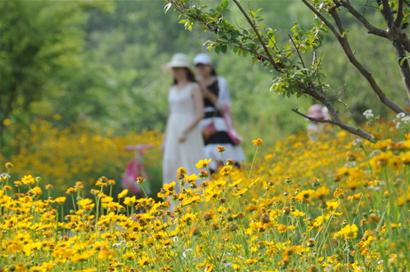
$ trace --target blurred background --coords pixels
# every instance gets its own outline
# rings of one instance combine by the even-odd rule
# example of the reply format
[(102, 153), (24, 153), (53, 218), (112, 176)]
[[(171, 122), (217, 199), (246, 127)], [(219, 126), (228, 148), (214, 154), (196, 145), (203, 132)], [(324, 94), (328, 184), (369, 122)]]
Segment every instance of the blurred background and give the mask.
[[(173, 12), (164, 13), (164, 2), (160, 0), (93, 1), (87, 0), (57, 1), (41, 0), (0, 1), (0, 138), (1, 144), (0, 161), (14, 161), (16, 175), (31, 173), (42, 176), (49, 183), (71, 184), (77, 180), (94, 180), (100, 175), (106, 175), (119, 180), (130, 154), (123, 151), (123, 145), (150, 142), (159, 145), (167, 116), (167, 92), (171, 83), (171, 76), (164, 71), (164, 65), (175, 52), (184, 52), (191, 57), (206, 50), (202, 45), (209, 38), (206, 33), (196, 31), (188, 32), (178, 22), (177, 14)], [(247, 59), (228, 53), (223, 55), (212, 55), (218, 72), (227, 79), (233, 102), (234, 125), (245, 140), (245, 150), (253, 137), (261, 137), (269, 144), (282, 137), (305, 130), (306, 121), (290, 111), (293, 106), (306, 110), (313, 100), (283, 97), (268, 91), (275, 74)], [(362, 113), (370, 107), (375, 114), (386, 117), (386, 108), (376, 101), (368, 85), (351, 66), (335, 40), (325, 38), (319, 52), (322, 58), (326, 76), (332, 90), (350, 105), (346, 114), (358, 123), (363, 122)], [(363, 30), (352, 21), (350, 34), (353, 46), (360, 59), (365, 61), (388, 95), (392, 93), (405, 94), (403, 87), (394, 52), (389, 42), (369, 36), (363, 37)], [(251, 0), (243, 2), (253, 8), (261, 8), (266, 25), (271, 26), (285, 37), (295, 22), (308, 26), (312, 20), (312, 14), (297, 0)], [(159, 150), (153, 150), (148, 166), (154, 183), (159, 183), (161, 162)], [(361, 2), (362, 12), (373, 21), (381, 20), (381, 16), (373, 16), (376, 12), (375, 7), (367, 5), (367, 1), (357, 0)], [(240, 24), (242, 19), (237, 10), (232, 8), (229, 15)]]

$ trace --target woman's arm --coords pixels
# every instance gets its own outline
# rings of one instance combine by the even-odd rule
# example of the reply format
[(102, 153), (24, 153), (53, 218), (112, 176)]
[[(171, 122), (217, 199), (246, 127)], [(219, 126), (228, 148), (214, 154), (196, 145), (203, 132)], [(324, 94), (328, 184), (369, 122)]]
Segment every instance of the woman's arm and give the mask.
[(182, 135), (180, 139), (180, 143), (185, 141), (187, 136), (198, 124), (203, 118), (204, 114), (203, 98), (202, 93), (199, 87), (199, 85), (195, 85), (195, 86), (192, 93), (194, 106), (195, 106), (195, 117), (191, 124), (184, 130)]

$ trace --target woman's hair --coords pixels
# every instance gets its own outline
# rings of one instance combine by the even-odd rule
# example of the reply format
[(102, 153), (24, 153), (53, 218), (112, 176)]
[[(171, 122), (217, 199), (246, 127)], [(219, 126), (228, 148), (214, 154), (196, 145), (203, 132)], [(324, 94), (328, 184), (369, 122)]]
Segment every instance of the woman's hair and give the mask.
[[(212, 64), (208, 64), (211, 66), (211, 70), (210, 75), (213, 76), (217, 76), (217, 73), (215, 68)], [(197, 64), (197, 67), (199, 64), (201, 63)]]
[[(189, 68), (185, 67), (184, 68), (186, 72), (187, 80), (190, 82), (196, 82), (195, 76), (193, 72)], [(173, 80), (173, 85), (176, 85), (177, 84), (177, 80), (175, 77)]]
[(211, 75), (213, 76), (217, 76), (217, 73), (215, 68), (213, 67), (215, 66), (212, 66)]

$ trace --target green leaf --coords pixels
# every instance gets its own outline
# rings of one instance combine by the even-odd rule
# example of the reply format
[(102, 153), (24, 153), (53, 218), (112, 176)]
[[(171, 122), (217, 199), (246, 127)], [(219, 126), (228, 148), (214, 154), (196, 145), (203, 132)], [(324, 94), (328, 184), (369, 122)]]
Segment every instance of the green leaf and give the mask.
[(228, 6), (229, 5), (229, 1), (227, 0), (222, 0), (219, 6), (221, 7), (221, 9), (225, 10)]
[(276, 40), (274, 36), (273, 36), (269, 39), (268, 43), (268, 47), (270, 48), (274, 48), (276, 44)]

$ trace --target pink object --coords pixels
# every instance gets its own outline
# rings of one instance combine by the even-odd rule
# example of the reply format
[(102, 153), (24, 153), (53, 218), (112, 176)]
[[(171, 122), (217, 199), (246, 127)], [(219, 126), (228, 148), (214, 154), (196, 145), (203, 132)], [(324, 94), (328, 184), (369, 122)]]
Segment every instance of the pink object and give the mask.
[(235, 145), (239, 145), (241, 143), (241, 139), (237, 133), (234, 129), (232, 123), (232, 115), (229, 106), (225, 106), (223, 113), (223, 117), (225, 121), (227, 128), (227, 132), (229, 136)]
[(127, 166), (123, 175), (121, 184), (123, 189), (128, 189), (130, 193), (135, 194), (141, 192), (141, 190), (136, 181), (137, 177), (146, 175), (144, 167), (143, 160), (144, 153), (146, 149), (150, 149), (154, 147), (154, 145), (148, 144), (141, 144), (143, 145), (127, 146), (125, 149), (128, 151), (136, 151), (136, 157), (129, 162)]
[(309, 108), (308, 113), (307, 115), (311, 118), (313, 118), (319, 120), (325, 120), (326, 118), (324, 111), (324, 107), (323, 106), (318, 104), (314, 104)]
[(141, 190), (138, 185), (136, 181), (137, 177), (140, 176), (143, 170), (143, 164), (139, 163), (137, 159), (133, 159), (128, 163), (122, 179), (122, 188), (127, 189), (128, 189), (130, 193), (135, 194), (141, 192)]

